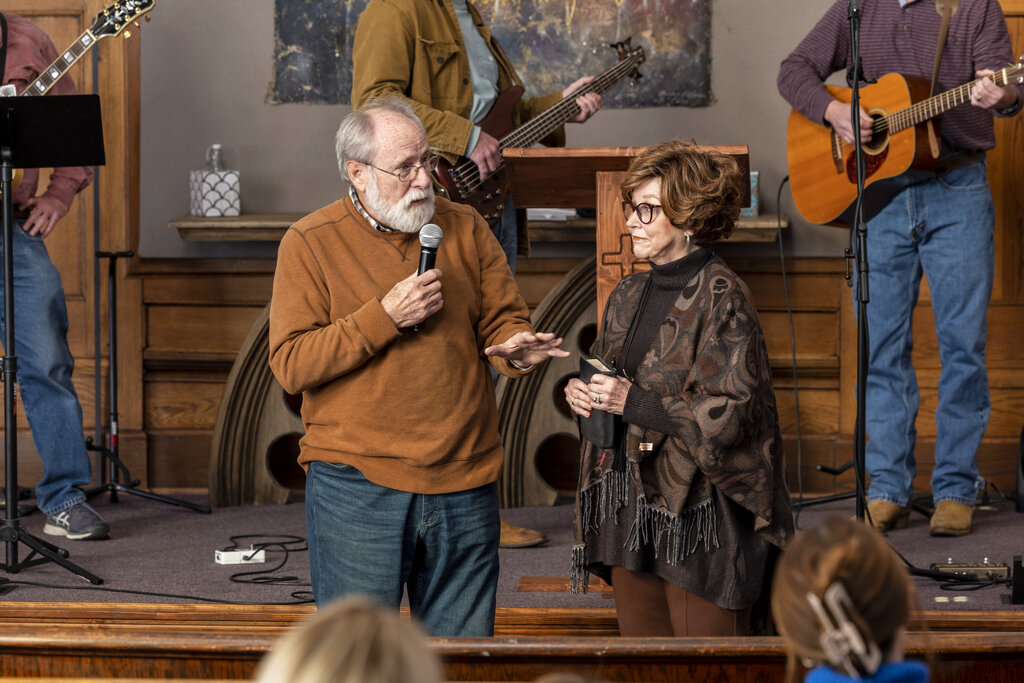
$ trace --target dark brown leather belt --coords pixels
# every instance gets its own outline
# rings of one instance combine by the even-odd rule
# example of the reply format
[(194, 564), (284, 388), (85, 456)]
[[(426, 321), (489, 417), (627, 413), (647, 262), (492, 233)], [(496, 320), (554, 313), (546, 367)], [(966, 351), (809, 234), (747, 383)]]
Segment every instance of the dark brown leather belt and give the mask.
[(942, 161), (937, 174), (941, 175), (963, 168), (970, 165), (984, 161), (986, 157), (985, 151), (975, 151), (961, 154)]
[(13, 211), (13, 216), (15, 220), (24, 220), (28, 218), (30, 214), (30, 210), (25, 209), (15, 208)]

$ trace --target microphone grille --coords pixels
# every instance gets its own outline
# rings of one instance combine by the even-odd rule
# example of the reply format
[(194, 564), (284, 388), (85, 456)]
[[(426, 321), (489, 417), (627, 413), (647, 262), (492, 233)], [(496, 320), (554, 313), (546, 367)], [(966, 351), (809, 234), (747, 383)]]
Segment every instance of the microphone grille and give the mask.
[(437, 224), (429, 223), (422, 227), (419, 233), (419, 239), (421, 246), (425, 248), (436, 249), (443, 239), (443, 231)]

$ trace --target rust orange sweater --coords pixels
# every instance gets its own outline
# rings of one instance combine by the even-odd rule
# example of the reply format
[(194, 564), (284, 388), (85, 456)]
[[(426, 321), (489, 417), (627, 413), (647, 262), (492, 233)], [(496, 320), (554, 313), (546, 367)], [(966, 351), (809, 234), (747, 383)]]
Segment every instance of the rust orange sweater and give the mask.
[[(271, 369), (286, 391), (303, 394), (302, 417), (307, 432), (300, 442), (299, 462), (322, 461), (352, 465), (378, 485), (418, 493), (443, 493), (465, 490), (497, 480), (503, 458), (493, 386), (483, 348), (503, 342), (520, 330), (531, 330), (527, 310), (498, 243), (483, 220), (470, 208), (439, 198), (433, 220), (445, 231), (435, 266), (442, 271), (443, 309), (426, 320), (423, 332), (398, 331), (379, 302), (394, 284), (417, 271), (420, 248), (417, 234), (382, 233), (369, 226), (346, 197), (300, 220), (287, 231), (280, 244), (271, 305), (269, 338)], [(492, 359), (494, 366), (505, 375), (522, 375), (502, 359)]]

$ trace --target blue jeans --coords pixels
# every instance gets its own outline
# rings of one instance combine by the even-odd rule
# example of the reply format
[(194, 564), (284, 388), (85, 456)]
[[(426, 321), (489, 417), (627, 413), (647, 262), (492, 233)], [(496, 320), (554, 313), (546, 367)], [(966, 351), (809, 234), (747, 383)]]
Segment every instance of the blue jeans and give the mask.
[[(28, 235), (22, 228), (23, 221), (16, 221), (12, 235), (15, 326), (15, 352), (18, 362), (17, 378), (21, 397), (36, 446), (44, 466), (44, 474), (36, 488), (37, 505), (46, 515), (55, 515), (85, 500), (84, 493), (75, 486), (88, 484), (92, 479), (90, 459), (85, 448), (82, 411), (72, 380), (73, 360), (67, 341), (68, 318), (60, 276), (50, 259), (42, 238)], [(0, 308), (0, 334), (7, 335), (4, 311)], [(0, 293), (4, 283), (0, 279)]]
[(368, 481), (355, 467), (311, 461), (306, 479), (306, 509), (311, 579), (318, 608), (340, 597), (355, 594), (368, 596), (384, 606), (399, 608), (405, 587), (411, 611), (433, 636), (493, 636), (498, 570), (499, 517), (495, 484), (447, 494), (415, 494), (383, 487)]
[(869, 300), (867, 307), (870, 358), (866, 394), (866, 470), (871, 479), (868, 499), (908, 505), (916, 469), (914, 454), (919, 396), (915, 372), (911, 362), (913, 313), (923, 272), (929, 284), (942, 368), (938, 386), (937, 433), (931, 487), (935, 502), (949, 500), (971, 505), (984, 482), (979, 476), (976, 453), (988, 422), (990, 403), (985, 362), (987, 311), (993, 283), (994, 251), (994, 206), (987, 184), (986, 163), (976, 163), (924, 182), (908, 185), (868, 224)]
[(518, 242), (518, 228), (516, 212), (512, 199), (508, 196), (498, 223), (492, 228), (492, 232), (499, 242), (506, 257), (510, 270), (514, 276), (516, 269)]

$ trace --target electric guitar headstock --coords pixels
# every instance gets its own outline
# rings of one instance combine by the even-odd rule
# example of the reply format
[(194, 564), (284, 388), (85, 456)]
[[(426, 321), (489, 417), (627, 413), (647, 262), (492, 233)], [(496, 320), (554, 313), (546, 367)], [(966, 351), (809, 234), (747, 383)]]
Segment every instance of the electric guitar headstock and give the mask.
[[(97, 14), (91, 27), (90, 32), (96, 39), (124, 34), (126, 38), (131, 37), (131, 32), (126, 30), (133, 21), (138, 27), (138, 19), (152, 10), (155, 4), (155, 0), (118, 0)], [(146, 22), (151, 18), (146, 16)]]
[(628, 75), (634, 86), (643, 75), (639, 71), (639, 67), (646, 59), (643, 48), (639, 46), (635, 48), (631, 46), (631, 37), (627, 37), (619, 42), (608, 45), (616, 51), (620, 62), (628, 62), (632, 69)]

